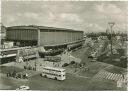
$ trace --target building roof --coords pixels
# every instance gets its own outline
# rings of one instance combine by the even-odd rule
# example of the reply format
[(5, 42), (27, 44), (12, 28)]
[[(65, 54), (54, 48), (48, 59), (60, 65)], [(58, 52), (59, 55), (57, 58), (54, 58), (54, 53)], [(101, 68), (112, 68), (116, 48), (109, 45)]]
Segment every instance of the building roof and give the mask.
[(41, 31), (46, 30), (51, 30), (64, 31), (71, 31), (80, 32), (84, 32), (82, 31), (75, 30), (71, 29), (61, 28), (52, 27), (42, 26), (31, 25), (27, 26), (24, 25), (20, 26), (15, 26), (7, 27), (7, 29), (31, 29), (35, 30), (40, 29)]
[(32, 26), (27, 26), (23, 25), (21, 26), (15, 26), (7, 27), (7, 29), (34, 29), (34, 30), (39, 28)]

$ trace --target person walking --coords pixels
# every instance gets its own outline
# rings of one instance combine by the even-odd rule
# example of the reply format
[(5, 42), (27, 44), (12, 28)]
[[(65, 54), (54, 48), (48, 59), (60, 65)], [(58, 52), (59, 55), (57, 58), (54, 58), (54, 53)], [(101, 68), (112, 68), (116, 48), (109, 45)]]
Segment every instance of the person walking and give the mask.
[(26, 72), (25, 77), (26, 75), (26, 79), (28, 79), (28, 74)]

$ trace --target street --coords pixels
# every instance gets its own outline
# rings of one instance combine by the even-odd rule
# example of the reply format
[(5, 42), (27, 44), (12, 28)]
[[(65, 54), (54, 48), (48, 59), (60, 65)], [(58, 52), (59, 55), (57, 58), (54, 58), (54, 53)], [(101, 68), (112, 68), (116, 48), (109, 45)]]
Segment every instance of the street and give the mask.
[[(66, 76), (66, 80), (62, 81), (55, 80), (47, 78), (42, 77), (40, 76), (40, 72), (36, 71), (29, 71), (27, 72), (31, 72), (32, 76), (28, 79), (26, 80), (13, 78), (11, 77), (6, 77), (6, 74), (3, 76), (1, 75), (1, 80), (2, 88), (0, 89), (13, 89), (13, 90), (17, 88), (22, 85), (26, 85), (30, 87), (31, 90), (53, 89), (72, 89), (90, 90), (95, 88), (96, 89), (104, 89), (113, 90), (117, 89), (116, 85), (116, 81), (113, 81), (105, 79), (100, 79), (100, 80), (95, 77), (96, 74), (97, 76), (97, 73), (104, 69), (104, 70), (111, 71), (115, 72), (115, 69), (117, 72), (119, 68), (114, 66), (112, 66), (109, 64), (104, 63), (100, 62), (90, 62), (90, 59), (86, 56), (83, 56), (86, 54), (87, 56), (89, 49), (84, 47), (85, 48), (83, 48), (71, 53), (74, 54), (75, 52), (75, 55), (80, 56), (78, 57), (82, 59), (82, 62), (85, 62), (87, 67), (91, 70), (87, 71), (84, 71), (84, 69), (79, 69), (75, 72), (74, 73), (74, 68), (70, 67), (72, 66), (67, 66), (66, 69), (67, 71)], [(12, 71), (14, 70), (14, 63), (10, 63), (8, 64), (3, 66), (1, 72), (1, 74), (6, 73)], [(20, 72), (25, 71), (22, 66), (26, 64), (24, 63), (17, 63), (19, 64), (15, 64), (15, 68), (17, 72)], [(124, 70), (123, 68), (122, 70)], [(109, 85), (109, 89), (108, 87)]]

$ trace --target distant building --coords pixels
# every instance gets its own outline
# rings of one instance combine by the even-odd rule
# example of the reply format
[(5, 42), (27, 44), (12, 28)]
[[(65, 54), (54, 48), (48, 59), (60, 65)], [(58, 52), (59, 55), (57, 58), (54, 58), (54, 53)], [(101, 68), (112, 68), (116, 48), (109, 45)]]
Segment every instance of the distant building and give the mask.
[(6, 38), (6, 28), (1, 22), (0, 24), (0, 28), (1, 26), (0, 33), (0, 44), (2, 45)]
[(71, 29), (59, 28), (52, 27), (40, 26), (35, 26), (31, 25), (29, 26), (15, 26), (7, 27), (7, 40), (10, 41), (14, 41), (15, 43), (15, 45), (26, 46), (44, 46), (46, 48), (64, 48), (68, 46), (68, 45), (72, 45), (76, 46), (78, 45), (82, 45), (84, 38), (84, 36), (83, 31), (76, 31)]
[(1, 33), (1, 39), (5, 39), (6, 35), (6, 27), (2, 24), (0, 24), (1, 26), (1, 30), (0, 35)]

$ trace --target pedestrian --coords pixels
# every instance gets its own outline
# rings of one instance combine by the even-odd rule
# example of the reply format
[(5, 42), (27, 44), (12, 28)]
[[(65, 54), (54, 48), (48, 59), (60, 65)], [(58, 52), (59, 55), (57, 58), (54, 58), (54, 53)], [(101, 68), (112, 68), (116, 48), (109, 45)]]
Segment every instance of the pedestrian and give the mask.
[(25, 79), (25, 74), (22, 74), (22, 79)]
[(17, 72), (16, 77), (18, 80), (18, 74)]
[(9, 76), (11, 76), (11, 73), (9, 71)]
[(20, 74), (21, 78), (22, 80), (23, 78), (23, 73)]
[(25, 76), (27, 80), (28, 78), (28, 74), (26, 72)]
[(19, 77), (21, 80), (22, 78), (22, 74), (20, 72)]
[(15, 77), (18, 79), (18, 75), (17, 73)]
[(77, 68), (75, 68), (74, 72), (78, 71), (77, 70)]
[(34, 67), (32, 67), (32, 70), (34, 70)]
[(87, 68), (87, 71), (89, 71), (89, 68)]
[(7, 78), (9, 76), (8, 72), (7, 74)]
[(122, 76), (124, 80), (125, 78), (124, 73)]

